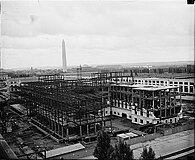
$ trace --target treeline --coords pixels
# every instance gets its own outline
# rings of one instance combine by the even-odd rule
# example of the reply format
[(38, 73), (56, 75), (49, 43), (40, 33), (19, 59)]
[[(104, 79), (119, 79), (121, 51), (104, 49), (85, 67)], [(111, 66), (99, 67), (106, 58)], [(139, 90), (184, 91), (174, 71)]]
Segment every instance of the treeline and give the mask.
[(23, 74), (11, 73), (7, 73), (8, 75), (8, 77), (15, 78), (29, 77), (32, 75), (28, 74)]
[(160, 74), (167, 73), (194, 73), (194, 65), (188, 65), (186, 66), (174, 67), (170, 67), (154, 68), (137, 68), (133, 69), (135, 74), (140, 73), (156, 73)]
[(187, 73), (191, 74), (194, 73), (194, 68), (195, 66), (193, 65), (187, 65), (185, 66), (173, 66), (161, 67), (163, 66), (155, 67), (153, 66), (149, 67), (145, 66), (147, 67), (129, 67), (117, 69), (101, 69), (100, 71), (101, 73), (114, 72), (121, 72), (130, 73), (130, 71), (133, 71), (134, 74), (137, 75), (140, 73), (152, 73), (157, 74), (170, 73), (174, 74), (175, 73)]

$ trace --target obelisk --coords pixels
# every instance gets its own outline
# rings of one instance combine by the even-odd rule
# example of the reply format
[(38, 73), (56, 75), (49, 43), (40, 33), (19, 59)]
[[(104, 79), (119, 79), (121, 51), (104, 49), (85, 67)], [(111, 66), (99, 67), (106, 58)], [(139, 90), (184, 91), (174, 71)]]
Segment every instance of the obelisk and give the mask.
[(67, 72), (67, 67), (66, 56), (65, 43), (64, 38), (62, 41), (62, 63), (63, 67), (62, 65), (63, 69), (63, 72)]

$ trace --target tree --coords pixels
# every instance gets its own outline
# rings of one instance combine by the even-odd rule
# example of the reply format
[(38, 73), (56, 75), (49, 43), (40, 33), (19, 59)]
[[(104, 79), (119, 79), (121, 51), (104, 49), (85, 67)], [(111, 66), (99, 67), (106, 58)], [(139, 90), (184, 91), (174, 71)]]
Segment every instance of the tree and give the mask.
[(94, 157), (96, 157), (100, 160), (107, 160), (111, 159), (111, 154), (113, 151), (114, 150), (111, 144), (110, 145), (110, 141), (111, 143), (109, 135), (103, 131), (99, 131), (97, 137), (97, 144), (93, 153)]
[(155, 160), (155, 153), (151, 147), (150, 145), (149, 149), (148, 151), (146, 146), (145, 148), (144, 146), (142, 154), (141, 155), (140, 160)]
[(114, 150), (114, 151), (111, 156), (112, 158), (112, 160), (133, 160), (133, 152), (130, 148), (130, 145), (128, 145), (120, 140), (118, 144), (115, 145)]

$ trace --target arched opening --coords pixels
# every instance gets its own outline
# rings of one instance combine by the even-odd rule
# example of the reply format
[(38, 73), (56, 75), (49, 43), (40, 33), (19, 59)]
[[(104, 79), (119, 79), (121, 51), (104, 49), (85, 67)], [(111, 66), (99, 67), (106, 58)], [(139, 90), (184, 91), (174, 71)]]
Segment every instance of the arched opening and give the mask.
[(127, 114), (123, 113), (122, 112), (122, 117), (125, 118), (127, 118)]

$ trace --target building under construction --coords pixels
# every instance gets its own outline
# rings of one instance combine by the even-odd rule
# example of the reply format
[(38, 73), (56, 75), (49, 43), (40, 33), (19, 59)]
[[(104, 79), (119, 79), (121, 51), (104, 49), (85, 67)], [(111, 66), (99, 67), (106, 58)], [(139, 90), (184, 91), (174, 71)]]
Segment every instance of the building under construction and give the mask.
[(37, 126), (41, 130), (51, 135), (59, 140), (76, 140), (95, 135), (98, 130), (103, 129), (107, 126), (112, 126), (110, 115), (120, 116), (129, 119), (134, 123), (142, 124), (153, 123), (153, 124), (160, 123), (176, 123), (181, 116), (181, 104), (177, 104), (175, 96), (179, 94), (176, 87), (165, 87), (153, 86), (133, 85), (133, 76), (132, 72), (124, 73), (126, 72), (110, 72), (108, 73), (93, 73), (90, 78), (82, 79), (81, 77), (75, 80), (65, 80), (65, 76), (59, 75), (43, 75), (39, 76), (38, 81), (34, 82), (23, 83), (19, 86), (14, 86), (14, 92), (12, 92), (12, 99), (15, 97), (19, 103), (26, 108), (26, 114), (31, 117), (31, 123)]
[(88, 136), (96, 135), (96, 132), (106, 126), (106, 124), (110, 123), (110, 117), (105, 115), (105, 109), (110, 107), (108, 102), (110, 97), (109, 96), (110, 81), (113, 79), (118, 79), (118, 77), (131, 77), (130, 74), (125, 73), (121, 72), (113, 72), (109, 73), (94, 73), (90, 79), (64, 80), (64, 76), (60, 75), (45, 75), (39, 76), (39, 80), (37, 82), (33, 82), (23, 83), (19, 86), (13, 86), (14, 90), (11, 97), (21, 104), (26, 108), (26, 114), (31, 117), (31, 122), (42, 130), (50, 134), (54, 137), (58, 139), (68, 140), (79, 139)]
[(135, 123), (142, 125), (150, 123), (154, 124), (161, 123), (176, 123), (182, 116), (181, 102), (180, 101), (176, 101), (176, 96), (178, 96), (177, 87), (173, 86), (155, 86), (135, 85), (121, 84), (123, 83), (119, 84), (111, 84), (110, 91), (111, 96), (110, 97), (110, 101), (112, 108), (107, 108), (106, 111), (106, 115), (108, 115), (112, 114), (121, 117), (125, 117)]

